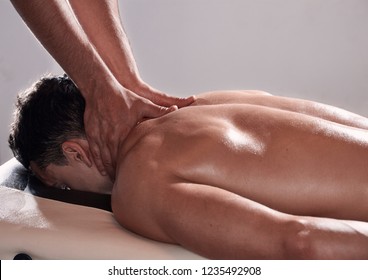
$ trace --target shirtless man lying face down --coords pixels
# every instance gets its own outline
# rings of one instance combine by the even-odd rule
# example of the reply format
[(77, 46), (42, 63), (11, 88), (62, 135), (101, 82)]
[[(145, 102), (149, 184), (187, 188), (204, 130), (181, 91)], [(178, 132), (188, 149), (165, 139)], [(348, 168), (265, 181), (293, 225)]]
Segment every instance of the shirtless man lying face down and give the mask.
[(274, 96), (258, 91), (225, 91), (200, 94), (192, 105), (156, 119), (150, 119), (136, 125), (126, 140), (122, 142), (117, 155), (116, 173), (103, 177), (95, 166), (84, 134), (83, 123), (84, 100), (68, 77), (45, 77), (19, 97), (16, 117), (9, 140), (10, 145), (18, 159), (48, 185), (58, 187), (65, 185), (73, 189), (112, 193), (112, 207), (116, 220), (124, 227), (141, 235), (158, 241), (177, 244), (209, 258), (272, 259), (368, 259), (368, 119), (337, 108), (308, 101)]

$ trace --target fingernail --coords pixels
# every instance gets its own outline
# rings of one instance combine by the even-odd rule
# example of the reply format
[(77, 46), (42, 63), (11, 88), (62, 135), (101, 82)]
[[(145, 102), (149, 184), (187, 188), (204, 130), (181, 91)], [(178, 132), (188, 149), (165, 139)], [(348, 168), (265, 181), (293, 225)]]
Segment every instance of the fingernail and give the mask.
[(169, 107), (169, 111), (172, 112), (178, 110), (178, 106), (177, 105), (173, 105)]

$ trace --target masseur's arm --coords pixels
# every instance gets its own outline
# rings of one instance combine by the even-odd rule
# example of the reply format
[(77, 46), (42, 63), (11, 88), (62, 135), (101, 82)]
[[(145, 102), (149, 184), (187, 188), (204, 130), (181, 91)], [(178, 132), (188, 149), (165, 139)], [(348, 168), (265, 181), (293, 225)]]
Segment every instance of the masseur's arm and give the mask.
[(147, 98), (156, 104), (166, 106), (170, 106), (174, 104), (180, 107), (187, 105), (188, 102), (184, 99), (168, 96), (146, 84), (141, 78), (127, 37), (123, 28), (119, 11), (118, 0), (68, 0), (79, 22), (86, 33), (90, 41), (95, 47), (102, 59), (106, 64), (114, 76), (125, 88), (134, 92), (139, 95)]
[[(165, 97), (152, 90), (147, 86), (136, 84), (137, 80), (140, 81), (136, 66), (121, 25), (111, 12), (116, 2), (109, 5), (102, 1), (83, 1), (73, 6), (78, 15), (76, 16), (66, 0), (12, 0), (13, 5), (31, 30), (47, 50), (58, 62), (78, 86), (86, 100), (85, 122), (87, 135), (96, 164), (100, 171), (107, 170), (112, 177), (113, 173), (114, 159), (118, 147), (119, 141), (125, 138), (135, 124), (145, 117), (151, 118), (158, 117), (174, 109), (171, 105), (185, 106), (192, 102), (194, 98), (182, 99)], [(106, 37), (99, 38), (105, 33), (110, 42), (108, 46), (102, 49)], [(122, 85), (132, 84), (131, 91)], [(145, 87), (146, 91), (138, 91), (139, 86)], [(114, 24), (105, 31), (99, 28), (106, 28), (110, 24)], [(113, 56), (117, 56), (116, 60), (117, 64), (110, 63), (114, 60)], [(109, 15), (103, 24), (103, 15)], [(98, 30), (95, 36), (91, 33), (94, 29)], [(129, 83), (123, 82), (125, 74)], [(116, 69), (131, 69), (128, 71), (120, 71)], [(77, 22), (76, 17), (81, 21), (81, 25)], [(90, 23), (86, 25), (87, 16)], [(108, 51), (112, 54), (103, 54)], [(94, 42), (95, 49), (90, 39)], [(122, 34), (123, 38), (117, 36)], [(151, 101), (145, 97), (149, 97)]]

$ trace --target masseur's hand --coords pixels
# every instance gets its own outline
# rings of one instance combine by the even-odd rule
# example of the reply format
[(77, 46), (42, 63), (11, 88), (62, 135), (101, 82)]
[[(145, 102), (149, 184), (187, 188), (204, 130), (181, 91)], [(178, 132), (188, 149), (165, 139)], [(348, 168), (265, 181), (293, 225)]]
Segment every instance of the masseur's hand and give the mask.
[(97, 91), (94, 97), (86, 100), (85, 120), (85, 126), (86, 132), (93, 158), (97, 167), (102, 174), (106, 173), (113, 178), (119, 144), (123, 142), (133, 127), (139, 122), (146, 118), (157, 118), (175, 110), (179, 107), (187, 106), (194, 101), (195, 97), (183, 98), (179, 98), (168, 96), (154, 89), (147, 85), (143, 85), (134, 93), (118, 84), (114, 86), (114, 90), (109, 89), (110, 94), (103, 94), (103, 90)]
[(152, 88), (142, 81), (131, 49), (120, 19), (118, 0), (26, 0), (10, 0), (27, 25), (42, 44), (61, 66), (78, 87), (86, 101), (85, 118), (85, 127), (93, 158), (100, 172), (108, 174), (113, 177), (116, 158), (119, 143), (123, 142), (130, 131), (137, 123), (145, 118), (153, 118), (161, 116), (175, 109), (174, 104), (179, 107), (186, 106), (193, 102), (194, 98), (181, 99), (168, 96)]

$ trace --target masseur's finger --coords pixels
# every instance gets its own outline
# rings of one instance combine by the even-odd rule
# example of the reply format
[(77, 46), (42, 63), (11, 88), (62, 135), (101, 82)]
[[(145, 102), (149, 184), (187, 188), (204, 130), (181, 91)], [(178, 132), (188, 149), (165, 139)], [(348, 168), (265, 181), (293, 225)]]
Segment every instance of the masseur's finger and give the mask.
[(160, 106), (152, 103), (153, 102), (148, 102), (150, 103), (146, 103), (140, 107), (139, 112), (140, 117), (138, 118), (138, 122), (140, 122), (144, 119), (148, 119), (147, 118), (151, 119), (161, 117), (165, 115), (174, 111), (178, 110), (178, 106), (177, 105), (173, 105), (169, 107)]
[(101, 119), (98, 119), (97, 114), (93, 114), (89, 108), (91, 107), (86, 106), (84, 117), (86, 134), (92, 158), (98, 170), (104, 175), (106, 174), (105, 168), (103, 164), (101, 152), (101, 144), (99, 144), (103, 142), (103, 137), (102, 137), (105, 133), (106, 125), (103, 124)]
[(195, 96), (192, 96), (184, 98), (175, 97), (164, 94), (150, 94), (144, 97), (148, 99), (151, 101), (155, 104), (168, 107), (175, 105), (179, 108), (185, 107), (189, 105), (195, 101)]
[(166, 107), (171, 107), (169, 106), (175, 105), (179, 108), (185, 107), (189, 105), (195, 101), (196, 97), (195, 96), (185, 97), (184, 98), (172, 96), (166, 94), (162, 92), (147, 85), (145, 85), (140, 88), (140, 89), (135, 91), (135, 95), (136, 94), (144, 98), (149, 100), (154, 104)]

